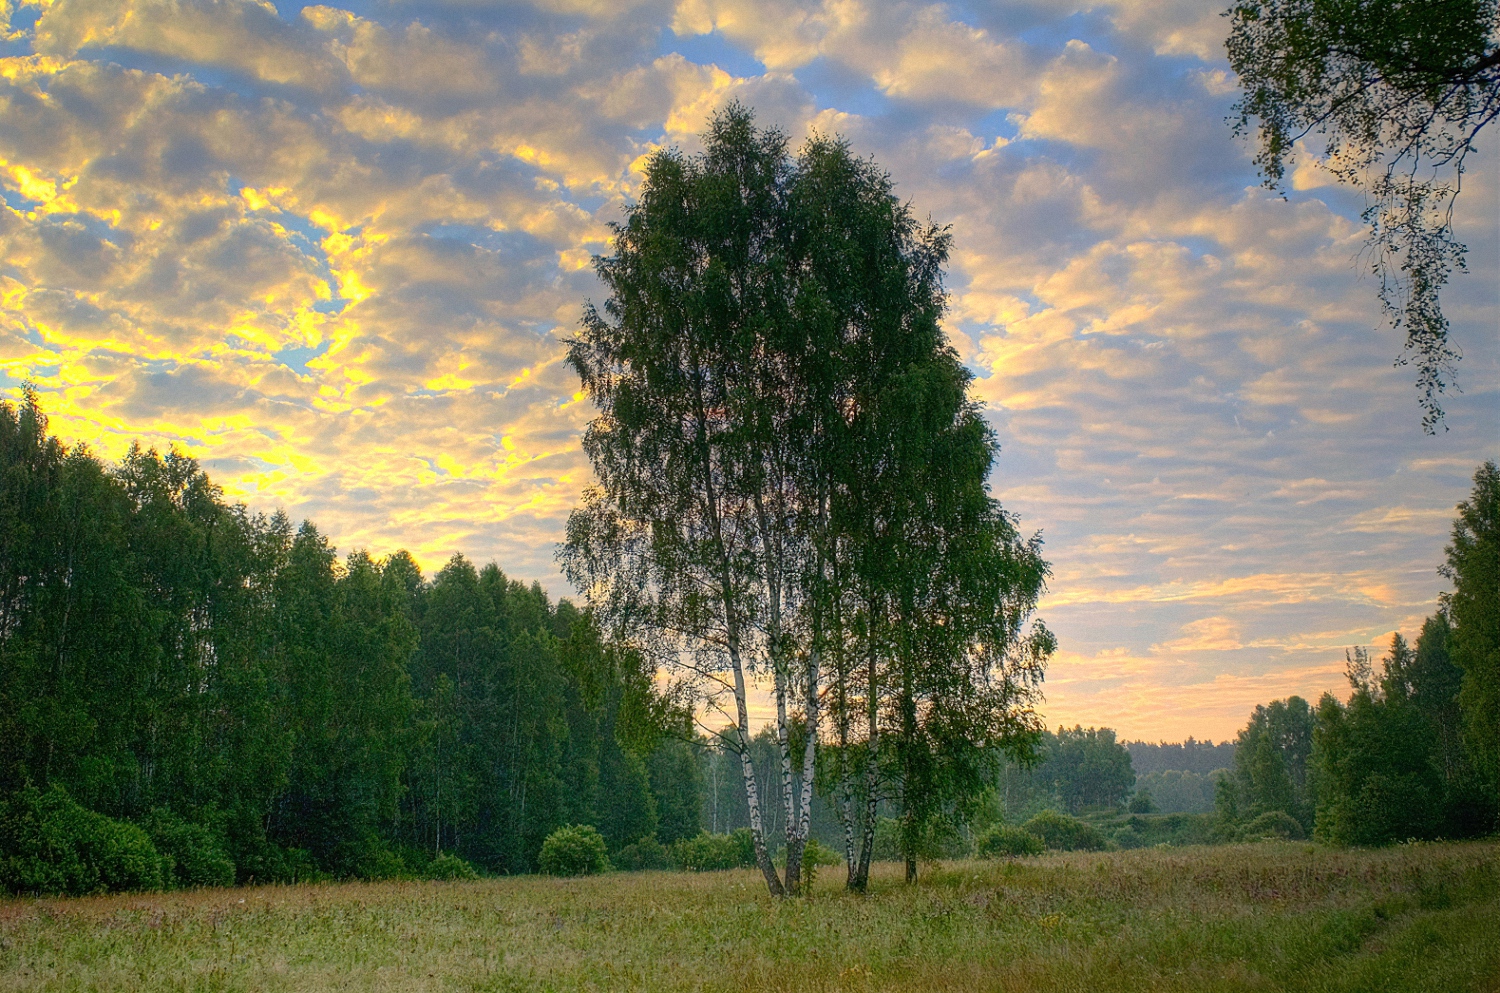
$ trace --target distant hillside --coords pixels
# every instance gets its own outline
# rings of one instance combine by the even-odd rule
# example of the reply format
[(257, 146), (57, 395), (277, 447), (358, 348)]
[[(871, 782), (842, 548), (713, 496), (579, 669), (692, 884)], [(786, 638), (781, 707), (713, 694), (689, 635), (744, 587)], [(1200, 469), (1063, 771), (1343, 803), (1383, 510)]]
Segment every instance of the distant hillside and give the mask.
[(1210, 740), (1201, 742), (1189, 737), (1186, 741), (1179, 743), (1131, 741), (1123, 742), (1130, 755), (1134, 771), (1138, 777), (1153, 773), (1172, 771), (1207, 773), (1219, 769), (1230, 768), (1234, 765), (1235, 744), (1228, 740), (1217, 744)]

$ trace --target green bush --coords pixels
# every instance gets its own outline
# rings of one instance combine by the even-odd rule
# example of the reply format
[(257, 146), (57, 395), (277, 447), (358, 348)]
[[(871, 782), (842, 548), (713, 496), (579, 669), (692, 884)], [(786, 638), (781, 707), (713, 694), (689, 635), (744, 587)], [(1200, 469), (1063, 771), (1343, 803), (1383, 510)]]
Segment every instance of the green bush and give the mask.
[(44, 794), (29, 784), (0, 805), (0, 886), (13, 893), (82, 895), (87, 893), (161, 889), (163, 884), (163, 860), (142, 828), (92, 812), (78, 805), (60, 786), (54, 785)]
[(729, 835), (701, 832), (696, 836), (678, 841), (673, 847), (673, 854), (679, 866), (686, 871), (714, 871), (738, 868), (755, 864), (752, 838), (748, 829), (741, 829)]
[(170, 888), (225, 887), (235, 885), (236, 866), (226, 853), (219, 837), (207, 827), (182, 820), (168, 810), (158, 808), (152, 812), (144, 824), (154, 846), (163, 859), (163, 884)]
[[(422, 878), (433, 880), (471, 880), (478, 879), (479, 875), (472, 864), (460, 857), (449, 853), (440, 853), (427, 863), (422, 872)], [(568, 873), (554, 872), (553, 875), (576, 875), (581, 873)], [(544, 843), (543, 852), (547, 851)]]
[[(917, 840), (916, 855), (921, 861), (932, 862), (946, 858), (959, 858), (968, 856), (970, 845), (952, 826), (945, 823), (935, 823), (925, 826)], [(903, 861), (905, 857), (902, 848), (902, 825), (899, 819), (878, 816), (872, 856), (875, 861)]]
[[(1113, 834), (1111, 839), (1118, 848), (1125, 850), (1135, 849), (1145, 847), (1147, 843), (1140, 833), (1131, 825), (1127, 824), (1119, 829)], [(1161, 844), (1170, 844), (1168, 841)]]
[(1288, 840), (1302, 840), (1305, 836), (1304, 830), (1298, 821), (1283, 811), (1273, 811), (1261, 814), (1244, 826), (1240, 835), (1246, 840), (1277, 838)]
[(378, 880), (408, 878), (411, 874), (405, 861), (401, 854), (382, 844), (367, 846), (361, 853), (355, 867), (355, 875), (359, 878), (369, 880)]
[(733, 843), (734, 856), (738, 867), (752, 867), (757, 865), (753, 836), (749, 828), (738, 828), (728, 834)]
[(835, 866), (844, 863), (844, 857), (815, 838), (809, 838), (803, 850), (802, 863), (804, 870), (809, 867), (820, 867)]
[(1106, 848), (1106, 842), (1102, 834), (1094, 827), (1076, 818), (1046, 809), (1022, 825), (1024, 830), (1040, 838), (1048, 849), (1067, 851), (1097, 851)]
[(671, 851), (657, 840), (655, 834), (623, 847), (611, 860), (616, 868), (627, 871), (658, 870), (676, 868), (677, 864)]
[(605, 840), (592, 825), (575, 825), (557, 829), (544, 840), (538, 859), (543, 872), (556, 876), (574, 876), (595, 874), (609, 871), (611, 867)]
[(1013, 857), (1039, 855), (1045, 850), (1045, 844), (1040, 837), (1022, 828), (1000, 824), (994, 826), (976, 838), (975, 854), (981, 858)]
[(808, 838), (802, 853), (800, 874), (804, 886), (811, 886), (816, 879), (821, 868), (841, 865), (844, 861), (843, 857), (814, 838)]

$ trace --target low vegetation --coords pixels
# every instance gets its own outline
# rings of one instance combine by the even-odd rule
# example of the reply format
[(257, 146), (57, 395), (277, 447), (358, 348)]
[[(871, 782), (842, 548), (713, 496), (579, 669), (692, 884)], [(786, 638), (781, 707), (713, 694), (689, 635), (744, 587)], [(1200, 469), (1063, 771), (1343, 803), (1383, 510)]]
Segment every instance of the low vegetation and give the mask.
[(839, 871), (819, 877), (806, 901), (773, 901), (756, 869), (709, 873), (615, 873), (574, 880), (532, 876), (461, 882), (388, 881), (0, 902), (0, 991), (373, 990), (439, 991), (706, 990), (1486, 990), (1500, 972), (1500, 842), (1479, 841), (1348, 851), (1292, 841), (1202, 848), (1056, 854), (998, 861), (948, 862), (906, 887), (901, 864), (876, 863), (869, 896), (847, 895)]

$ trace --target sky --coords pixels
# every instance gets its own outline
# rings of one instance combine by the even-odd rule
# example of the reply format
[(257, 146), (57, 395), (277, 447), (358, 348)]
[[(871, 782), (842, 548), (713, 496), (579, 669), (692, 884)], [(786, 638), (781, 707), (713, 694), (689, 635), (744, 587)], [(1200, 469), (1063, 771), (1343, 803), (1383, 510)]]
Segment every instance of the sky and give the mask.
[(663, 145), (691, 150), (714, 110), (737, 98), (798, 143), (813, 131), (842, 136), (889, 171), (916, 214), (952, 228), (947, 327), (1000, 442), (991, 489), (1027, 532), (1041, 531), (1053, 575), (1039, 614), (1059, 637), (1040, 708), (1049, 725), (1107, 725), (1133, 740), (1232, 737), (1258, 702), (1344, 690), (1344, 648), (1414, 636), (1447, 583), (1437, 573), (1454, 513), (1480, 461), (1500, 456), (1500, 204), (1493, 133), (1467, 175), (1455, 222), (1470, 265), (1443, 296), (1463, 358), (1444, 431), (1426, 436), (1398, 335), (1385, 325), (1367, 269), (1359, 192), (1334, 184), (1313, 153), (1300, 155), (1283, 196), (1259, 186), (1251, 146), (1226, 124), (1235, 96), (1219, 3), (1176, 0), (921, 3), (896, 0), (362, 0), (312, 7), (295, 0), (0, 0), (0, 394), (15, 399), (30, 380), (60, 437), (116, 459), (134, 442), (193, 454), (233, 500), (315, 521), (342, 551), (410, 549), (430, 575), (456, 551), (569, 596), (552, 556), (569, 511), (591, 476), (578, 439), (593, 411), (561, 355), (587, 301), (605, 299), (591, 266), (638, 191), (646, 158)]

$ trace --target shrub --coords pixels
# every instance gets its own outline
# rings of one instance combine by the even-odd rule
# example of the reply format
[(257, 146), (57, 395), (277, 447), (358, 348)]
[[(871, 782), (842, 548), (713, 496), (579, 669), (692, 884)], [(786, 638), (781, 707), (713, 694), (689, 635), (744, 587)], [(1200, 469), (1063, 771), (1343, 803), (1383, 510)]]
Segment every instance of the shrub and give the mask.
[[(480, 876), (471, 863), (460, 857), (449, 853), (440, 853), (427, 863), (422, 872), (422, 878), (430, 880), (477, 880)], [(558, 872), (553, 875), (575, 875), (580, 873), (564, 873)], [(545, 841), (543, 851), (546, 852)]]
[(1103, 835), (1094, 827), (1076, 818), (1046, 809), (1021, 826), (1024, 830), (1040, 838), (1048, 849), (1067, 851), (1097, 851), (1107, 846)]
[(0, 806), (0, 886), (17, 893), (82, 895), (97, 892), (161, 889), (163, 882), (163, 860), (144, 830), (135, 825), (92, 812), (78, 805), (60, 786), (54, 785), (44, 794), (29, 784)]
[(1287, 840), (1302, 840), (1305, 835), (1301, 824), (1287, 813), (1280, 811), (1274, 811), (1261, 814), (1245, 825), (1241, 836), (1247, 840), (1267, 838), (1277, 838)]
[(407, 864), (401, 854), (384, 845), (367, 846), (361, 854), (355, 867), (355, 874), (358, 878), (370, 880), (381, 880), (407, 878), (410, 874)]
[(618, 869), (629, 871), (672, 869), (676, 867), (676, 861), (673, 857), (672, 852), (652, 835), (624, 847), (610, 860)]
[(840, 865), (844, 861), (843, 857), (814, 838), (808, 838), (802, 853), (800, 873), (803, 885), (809, 887), (815, 882), (821, 867)]
[(611, 867), (604, 839), (592, 825), (575, 825), (557, 829), (544, 840), (538, 859), (543, 872), (556, 876), (574, 876), (595, 874), (609, 871)]
[(325, 882), (331, 879), (331, 875), (320, 868), (309, 850), (301, 848), (287, 848), (280, 851), (280, 858), (277, 864), (277, 881), (295, 884)]
[(1039, 855), (1044, 851), (1046, 846), (1040, 837), (1022, 828), (1002, 824), (994, 826), (976, 839), (975, 854), (981, 858), (1013, 857)]
[(729, 836), (732, 840), (736, 867), (753, 867), (757, 865), (752, 832), (747, 828), (738, 828), (731, 832)]
[(184, 821), (169, 811), (158, 808), (147, 819), (144, 826), (163, 861), (163, 884), (170, 888), (227, 887), (234, 885), (236, 872), (234, 863), (225, 852), (222, 842), (214, 832), (204, 826)]
[(1128, 804), (1128, 812), (1135, 814), (1149, 814), (1157, 812), (1157, 807), (1150, 790), (1143, 787), (1137, 790)]
[(682, 839), (673, 846), (673, 853), (679, 866), (686, 871), (714, 871), (738, 868), (755, 864), (752, 838), (748, 829), (740, 829), (729, 835), (701, 832), (692, 838)]
[[(1127, 824), (1116, 831), (1111, 839), (1118, 848), (1126, 850), (1144, 847), (1147, 843), (1140, 833), (1131, 825)], [(1170, 845), (1169, 841), (1161, 844)]]

